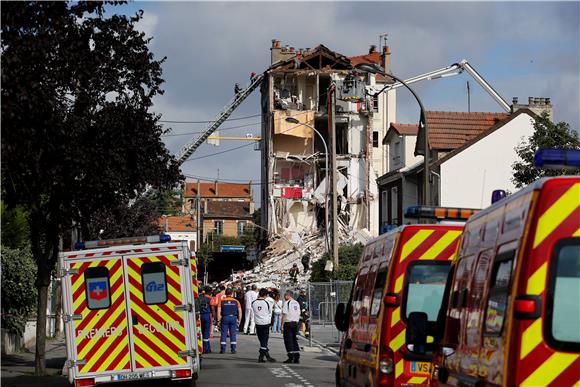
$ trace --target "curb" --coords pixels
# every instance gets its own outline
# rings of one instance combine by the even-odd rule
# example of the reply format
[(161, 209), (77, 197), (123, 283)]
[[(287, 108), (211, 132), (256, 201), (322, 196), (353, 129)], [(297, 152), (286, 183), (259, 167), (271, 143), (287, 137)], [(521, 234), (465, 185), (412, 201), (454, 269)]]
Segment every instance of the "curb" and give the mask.
[[(335, 346), (326, 345), (314, 339), (311, 340), (313, 345), (323, 350), (326, 350), (338, 356), (339, 352), (339, 348), (333, 347)], [(298, 335), (299, 340), (305, 341), (308, 345), (309, 343), (309, 339), (300, 335)]]

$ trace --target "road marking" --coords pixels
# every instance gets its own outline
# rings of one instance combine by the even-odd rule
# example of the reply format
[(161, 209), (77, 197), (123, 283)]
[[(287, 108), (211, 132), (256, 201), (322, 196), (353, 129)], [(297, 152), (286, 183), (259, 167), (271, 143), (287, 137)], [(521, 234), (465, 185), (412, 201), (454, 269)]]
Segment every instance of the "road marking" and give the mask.
[(289, 375), (285, 369), (283, 368), (269, 368), (269, 369), (276, 378), (292, 378), (292, 375)]
[[(292, 377), (292, 376), (298, 379), (301, 384), (294, 383), (294, 382), (286, 384), (285, 387), (314, 387), (314, 385), (310, 383), (307, 379), (299, 374), (293, 369), (286, 365), (283, 365), (281, 369), (277, 369), (279, 370), (280, 375), (284, 374), (289, 376), (275, 376), (278, 377)], [(274, 368), (269, 369), (274, 373)]]

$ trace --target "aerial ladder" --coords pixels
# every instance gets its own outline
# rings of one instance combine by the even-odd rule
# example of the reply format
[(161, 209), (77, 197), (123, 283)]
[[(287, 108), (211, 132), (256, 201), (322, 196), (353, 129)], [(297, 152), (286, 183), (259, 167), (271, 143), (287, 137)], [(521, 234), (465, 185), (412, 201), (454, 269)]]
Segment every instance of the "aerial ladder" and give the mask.
[[(511, 107), (491, 85), (469, 64), (467, 60), (464, 59), (447, 67), (436, 70), (404, 80), (407, 85), (421, 81), (438, 79), (440, 78), (458, 75), (465, 71), (507, 112), (511, 112)], [(403, 84), (399, 82), (395, 82), (395, 83), (381, 87), (377, 85), (367, 86), (367, 90), (374, 95), (378, 92), (393, 90), (403, 86)]]
[(234, 97), (215, 118), (202, 133), (183, 146), (176, 157), (180, 165), (187, 160), (206, 139), (219, 128), (221, 124), (229, 118), (232, 113), (260, 84), (264, 77), (263, 73), (254, 76), (251, 80), (249, 85), (245, 88), (240, 90)]

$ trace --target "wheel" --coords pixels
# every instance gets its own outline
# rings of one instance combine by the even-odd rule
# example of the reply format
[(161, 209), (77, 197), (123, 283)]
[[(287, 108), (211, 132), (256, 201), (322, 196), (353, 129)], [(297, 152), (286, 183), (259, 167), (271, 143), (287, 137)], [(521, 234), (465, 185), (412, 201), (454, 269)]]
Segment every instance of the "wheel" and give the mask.
[(180, 380), (174, 381), (174, 386), (179, 387), (196, 387), (197, 385), (197, 381), (195, 377), (195, 376), (191, 378), (193, 379), (184, 380)]

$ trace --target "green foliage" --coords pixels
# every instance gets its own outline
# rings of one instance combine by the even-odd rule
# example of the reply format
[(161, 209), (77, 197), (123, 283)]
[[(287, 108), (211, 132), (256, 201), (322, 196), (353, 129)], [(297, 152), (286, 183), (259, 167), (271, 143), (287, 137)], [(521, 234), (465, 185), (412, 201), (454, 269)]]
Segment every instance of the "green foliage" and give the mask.
[[(151, 111), (154, 97), (163, 93), (162, 64), (165, 59), (157, 60), (149, 50), (150, 39), (135, 27), (143, 16), (142, 12), (129, 16), (104, 13), (122, 2), (47, 2), (24, 1), (3, 3), (1, 9), (1, 143), (3, 200), (10, 206), (22, 205), (27, 209), (32, 253), (38, 267), (38, 316), (37, 347), (43, 352), (45, 336), (43, 332), (47, 298), (47, 289), (58, 255), (59, 239), (75, 221), (86, 228), (95, 213), (107, 208), (112, 208), (136, 198), (149, 186), (156, 188), (171, 188), (182, 178), (178, 163), (161, 140), (164, 130), (159, 123), (160, 116)], [(45, 374), (43, 353), (36, 353), (36, 374)]]
[(131, 204), (127, 201), (119, 204), (113, 207), (105, 208), (95, 212), (85, 223), (86, 226), (83, 231), (83, 240), (108, 239), (125, 237), (130, 236), (136, 236), (155, 235), (160, 233), (158, 221), (159, 219), (154, 199), (147, 196), (141, 196)]
[(580, 148), (580, 143), (577, 133), (571, 130), (568, 123), (562, 122), (555, 124), (551, 121), (546, 113), (536, 119), (534, 125), (534, 134), (514, 148), (520, 159), (512, 164), (513, 172), (512, 177), (512, 181), (517, 188), (521, 188), (531, 183), (544, 176), (551, 176), (580, 174), (580, 169), (571, 170), (569, 169), (548, 169), (538, 168), (534, 166), (534, 154), (538, 148), (549, 148), (576, 149)]
[(358, 242), (358, 244), (352, 245), (340, 246), (338, 250), (339, 258), (339, 267), (331, 273), (324, 270), (326, 263), (326, 261), (330, 258), (327, 252), (317, 261), (312, 264), (310, 282), (326, 282), (332, 279), (335, 280), (354, 280), (357, 268), (364, 246)]
[(2, 271), (1, 269), (1, 287), (2, 327), (13, 333), (22, 334), (24, 331), (26, 320), (33, 314), (37, 295), (36, 289), (34, 285), (36, 277), (36, 266), (29, 248), (12, 248), (2, 245), (0, 248)]
[(29, 246), (29, 230), (27, 216), (26, 212), (24, 211), (22, 207), (18, 206), (10, 208), (3, 202), (0, 203), (1, 233), (1, 240), (3, 246), (15, 249), (22, 249)]
[(166, 189), (164, 190), (153, 190), (151, 195), (151, 199), (155, 205), (155, 211), (158, 218), (162, 215), (182, 215), (182, 206), (183, 202), (182, 197), (182, 191), (175, 189)]

